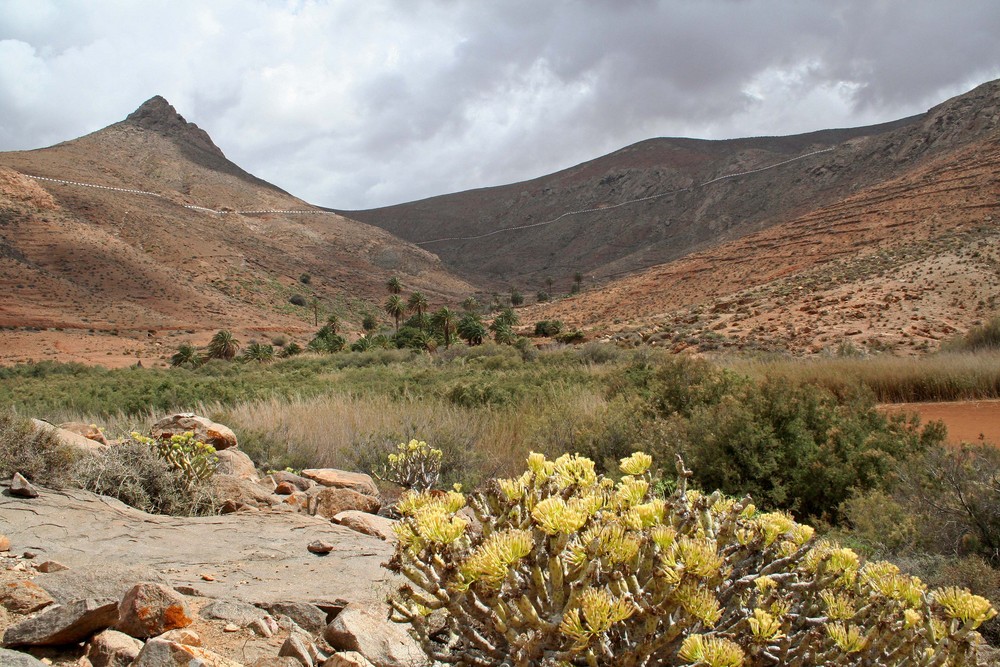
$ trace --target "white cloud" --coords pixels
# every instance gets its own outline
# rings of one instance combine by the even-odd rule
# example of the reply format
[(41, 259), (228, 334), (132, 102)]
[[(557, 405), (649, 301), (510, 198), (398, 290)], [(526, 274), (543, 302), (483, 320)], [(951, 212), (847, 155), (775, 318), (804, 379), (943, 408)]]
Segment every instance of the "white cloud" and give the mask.
[(709, 138), (788, 133), (873, 123), (909, 115), (1000, 74), (1000, 5), (993, 0), (965, 0), (961, 10), (933, 0), (840, 2), (764, 0), (685, 2), (634, 0), (600, 3), (518, 0), (488, 3), (443, 0), (381, 1), (155, 0), (0, 0), (0, 150), (31, 148), (78, 136), (121, 119), (151, 95), (162, 94), (186, 117), (207, 130), (228, 156), (246, 169), (310, 201), (345, 208), (373, 206), (538, 176), (652, 136), (700, 136)]

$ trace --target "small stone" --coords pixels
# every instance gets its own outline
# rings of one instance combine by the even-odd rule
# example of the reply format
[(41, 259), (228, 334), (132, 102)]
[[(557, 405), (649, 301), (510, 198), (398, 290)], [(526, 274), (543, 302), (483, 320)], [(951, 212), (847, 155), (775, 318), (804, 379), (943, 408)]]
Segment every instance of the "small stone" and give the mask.
[(36, 569), (40, 572), (45, 573), (49, 573), (61, 571), (70, 569), (65, 565), (56, 561), (45, 561), (36, 566)]
[(276, 620), (271, 615), (263, 618), (259, 618), (255, 620), (248, 626), (256, 635), (267, 638), (274, 636), (278, 631), (279, 627)]
[(274, 493), (278, 495), (290, 495), (294, 493), (298, 490), (292, 483), (286, 481), (278, 484), (275, 488)]
[(39, 494), (36, 488), (25, 478), (19, 473), (15, 473), (12, 478), (10, 484), (9, 491), (12, 496), (27, 498), (37, 498)]
[(202, 574), (201, 573), (200, 578), (205, 581), (210, 582), (216, 581), (216, 579), (213, 575), (209, 574)]
[(106, 630), (92, 637), (88, 645), (86, 656), (94, 667), (128, 667), (138, 655), (143, 646), (143, 642), (124, 633), (113, 630)]
[(321, 540), (317, 540), (308, 544), (307, 548), (309, 552), (320, 555), (325, 555), (330, 553), (334, 549), (334, 545)]
[(346, 651), (336, 653), (329, 657), (322, 665), (322, 667), (376, 667), (366, 657), (359, 653), (354, 651)]
[(25, 559), (33, 559), (37, 557), (39, 555), (35, 552), (27, 550), (23, 552), (22, 557)]
[(177, 628), (179, 629), (170, 630), (160, 635), (156, 638), (189, 646), (202, 647), (202, 641), (199, 635), (194, 631), (189, 628)]
[(10, 550), (11, 543), (8, 537), (4, 534), (0, 534), (0, 552), (6, 552)]
[(223, 632), (232, 633), (237, 632), (241, 629), (238, 625), (231, 623), (227, 623), (223, 628)]

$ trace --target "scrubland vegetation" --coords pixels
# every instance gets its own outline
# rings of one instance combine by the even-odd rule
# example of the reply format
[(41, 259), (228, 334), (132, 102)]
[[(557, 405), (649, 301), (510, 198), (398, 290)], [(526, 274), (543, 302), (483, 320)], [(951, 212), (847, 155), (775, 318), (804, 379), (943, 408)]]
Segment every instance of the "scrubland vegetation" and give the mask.
[[(435, 354), (409, 349), (376, 349), (360, 352), (306, 353), (264, 364), (213, 360), (192, 368), (110, 370), (71, 364), (44, 363), (0, 369), (0, 403), (21, 415), (101, 424), (110, 437), (140, 430), (167, 410), (192, 410), (233, 427), (244, 449), (264, 470), (327, 466), (378, 472), (401, 442), (424, 441), (440, 452), (440, 485), (483, 489), (489, 480), (518, 475), (531, 451), (554, 459), (569, 451), (594, 460), (596, 473), (620, 480), (619, 461), (638, 451), (652, 453), (651, 492), (663, 496), (675, 490), (673, 462), (679, 454), (693, 471), (692, 486), (738, 498), (748, 495), (765, 511), (785, 511), (865, 555), (887, 559), (934, 586), (961, 585), (996, 602), (1000, 600), (1000, 487), (1000, 457), (989, 445), (946, 449), (941, 425), (919, 426), (915, 419), (886, 415), (876, 407), (880, 400), (1000, 396), (1000, 355), (993, 352), (954, 352), (914, 359), (730, 360), (706, 361), (646, 349), (626, 350), (594, 343), (548, 349), (487, 343), (439, 348)], [(19, 460), (25, 449), (13, 451), (10, 421), (0, 439), (0, 461)], [(993, 640), (1000, 636), (995, 619), (979, 629)], [(48, 463), (38, 466), (41, 481)]]

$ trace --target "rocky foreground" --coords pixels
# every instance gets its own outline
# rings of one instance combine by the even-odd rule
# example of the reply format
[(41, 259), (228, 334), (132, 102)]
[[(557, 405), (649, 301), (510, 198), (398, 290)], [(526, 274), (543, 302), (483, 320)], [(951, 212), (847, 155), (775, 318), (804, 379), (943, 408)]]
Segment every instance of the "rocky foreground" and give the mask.
[(385, 595), (396, 586), (395, 576), (382, 567), (393, 551), (392, 519), (376, 515), (381, 506), (377, 487), (367, 475), (327, 469), (260, 476), (233, 439), (219, 450), (222, 466), (211, 482), (225, 502), (222, 516), (178, 517), (147, 514), (110, 498), (79, 490), (37, 488), (19, 478), (0, 487), (0, 630), (3, 634), (0, 666), (73, 665), (77, 667), (277, 667), (361, 665), (391, 666), (424, 664), (423, 654), (402, 627), (386, 621)]

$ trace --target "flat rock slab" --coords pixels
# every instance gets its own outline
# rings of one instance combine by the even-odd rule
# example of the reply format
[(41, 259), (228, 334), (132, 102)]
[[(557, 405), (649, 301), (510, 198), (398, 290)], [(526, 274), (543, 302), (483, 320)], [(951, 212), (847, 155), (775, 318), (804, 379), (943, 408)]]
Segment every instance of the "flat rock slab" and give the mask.
[[(152, 570), (160, 576), (138, 579), (194, 588), (204, 596), (236, 599), (252, 603), (302, 601), (324, 606), (341, 606), (350, 602), (383, 604), (387, 594), (396, 587), (397, 578), (380, 566), (391, 557), (393, 549), (386, 542), (305, 514), (282, 512), (261, 512), (194, 518), (148, 515), (113, 499), (78, 490), (45, 490), (38, 498), (26, 500), (0, 494), (0, 513), (6, 534), (16, 543), (67, 565), (71, 570), (36, 577), (34, 582), (45, 589), (47, 578), (85, 578), (103, 572), (106, 576), (119, 568)], [(307, 544), (320, 539), (336, 546), (326, 558), (309, 553)]]

